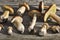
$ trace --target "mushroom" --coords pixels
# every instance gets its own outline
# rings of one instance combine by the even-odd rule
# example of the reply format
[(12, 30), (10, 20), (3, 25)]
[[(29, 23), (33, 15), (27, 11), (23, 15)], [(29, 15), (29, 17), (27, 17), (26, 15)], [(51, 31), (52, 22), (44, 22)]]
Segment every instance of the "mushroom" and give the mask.
[(58, 26), (53, 26), (49, 29), (55, 33), (58, 32), (59, 34), (60, 30), (60, 27)]
[(40, 15), (40, 12), (37, 10), (32, 10), (29, 12), (29, 16), (31, 16), (33, 18), (31, 23), (28, 29), (29, 31), (29, 32), (34, 29), (34, 27), (36, 23), (37, 17), (41, 16)]
[(22, 17), (18, 16), (17, 16), (13, 18), (11, 22), (12, 23), (14, 24), (18, 31), (21, 31), (19, 32), (24, 33), (24, 29), (25, 30), (23, 23), (22, 25), (23, 20)]
[(12, 33), (13, 28), (10, 26), (8, 28), (8, 34), (11, 35), (12, 35), (13, 31)]
[(56, 4), (53, 4), (50, 8), (49, 6), (48, 12), (47, 10), (44, 16), (44, 21), (45, 23), (47, 19), (49, 16), (52, 17), (60, 26), (60, 19), (59, 21), (60, 17), (55, 14), (56, 12)]
[(27, 10), (29, 11), (30, 9), (29, 5), (27, 3), (23, 3), (23, 4), (17, 11), (18, 14), (21, 15)]
[(9, 14), (13, 14), (14, 12), (13, 8), (7, 5), (4, 5), (3, 8), (4, 12), (0, 17), (0, 22), (4, 22), (8, 19), (9, 15)]
[(0, 24), (0, 31), (4, 28), (2, 24)]
[(42, 0), (39, 4), (39, 9), (42, 14), (44, 11), (44, 4)]
[(47, 30), (51, 27), (47, 24), (49, 23), (44, 23), (42, 26), (41, 31), (40, 29), (39, 35), (44, 36), (47, 34)]

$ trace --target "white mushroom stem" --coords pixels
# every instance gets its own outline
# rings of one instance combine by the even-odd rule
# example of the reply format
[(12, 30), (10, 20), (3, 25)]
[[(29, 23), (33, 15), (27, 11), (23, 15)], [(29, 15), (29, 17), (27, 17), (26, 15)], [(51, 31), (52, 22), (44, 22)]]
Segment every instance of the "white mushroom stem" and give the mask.
[(29, 27), (28, 31), (29, 29), (29, 31), (33, 30), (36, 23), (37, 18), (36, 15), (37, 14), (34, 14), (31, 24)]
[(3, 15), (1, 15), (1, 19), (7, 19), (9, 16), (9, 11), (5, 11)]
[(24, 6), (20, 7), (17, 11), (20, 15), (24, 14), (24, 13), (26, 9), (26, 8), (27, 7)]

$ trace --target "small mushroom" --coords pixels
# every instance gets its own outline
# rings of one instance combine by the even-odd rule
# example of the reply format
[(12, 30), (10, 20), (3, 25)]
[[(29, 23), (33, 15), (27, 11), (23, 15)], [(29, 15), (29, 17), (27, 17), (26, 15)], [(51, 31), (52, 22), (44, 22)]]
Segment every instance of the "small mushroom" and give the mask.
[(18, 14), (20, 15), (24, 14), (24, 13), (27, 9), (29, 12), (30, 8), (29, 5), (27, 3), (23, 3), (23, 4), (17, 11)]
[(31, 16), (33, 18), (31, 23), (28, 29), (29, 31), (29, 32), (34, 29), (34, 27), (36, 23), (37, 18), (40, 16), (40, 12), (37, 10), (33, 10), (29, 12), (29, 16)]
[(22, 25), (23, 20), (22, 17), (18, 16), (17, 16), (13, 18), (11, 22), (12, 23), (14, 24), (18, 31), (21, 31), (19, 32), (24, 33), (24, 29), (25, 30), (23, 23)]
[(13, 29), (10, 25), (8, 28), (8, 34), (11, 35), (13, 34), (13, 30), (12, 32)]
[(4, 28), (2, 24), (0, 24), (0, 31)]
[(0, 22), (4, 22), (8, 19), (9, 15), (9, 14), (13, 14), (14, 12), (13, 8), (7, 5), (4, 5), (3, 8), (4, 12), (0, 17)]
[(51, 27), (47, 24), (49, 23), (44, 23), (42, 26), (41, 31), (40, 29), (39, 35), (44, 36), (47, 34), (47, 30)]

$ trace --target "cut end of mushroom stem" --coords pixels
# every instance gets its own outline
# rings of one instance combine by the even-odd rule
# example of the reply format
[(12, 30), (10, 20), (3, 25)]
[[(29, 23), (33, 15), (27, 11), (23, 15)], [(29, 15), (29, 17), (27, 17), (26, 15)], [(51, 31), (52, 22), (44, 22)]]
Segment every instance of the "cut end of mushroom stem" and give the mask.
[(22, 25), (23, 20), (20, 16), (16, 16), (16, 17), (12, 19), (11, 23), (13, 23), (19, 32), (20, 31), (22, 33), (24, 33), (25, 28), (23, 24)]
[(12, 35), (14, 33), (12, 31), (13, 29), (10, 25), (8, 28), (8, 34)]
[(29, 32), (34, 29), (35, 23), (36, 25), (36, 21), (37, 19), (36, 14), (34, 14), (31, 24), (28, 29), (29, 31)]

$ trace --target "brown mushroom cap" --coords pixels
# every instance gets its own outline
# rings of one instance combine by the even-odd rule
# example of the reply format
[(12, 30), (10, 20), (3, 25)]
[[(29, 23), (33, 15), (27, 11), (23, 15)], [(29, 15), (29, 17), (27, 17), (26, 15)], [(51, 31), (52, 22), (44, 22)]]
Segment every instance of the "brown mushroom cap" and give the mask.
[(53, 4), (53, 5), (49, 7), (49, 9), (45, 12), (44, 21), (45, 23), (47, 19), (52, 13), (52, 15), (56, 13), (56, 4)]
[(26, 2), (22, 5), (25, 6), (27, 10), (30, 10), (30, 7), (29, 6)]
[(33, 17), (35, 13), (36, 14), (38, 18), (40, 16), (40, 12), (37, 10), (31, 10), (29, 13), (30, 16)]
[(11, 11), (10, 12), (10, 14), (14, 14), (14, 10), (11, 6), (7, 5), (4, 5), (3, 7), (4, 11), (7, 10)]

